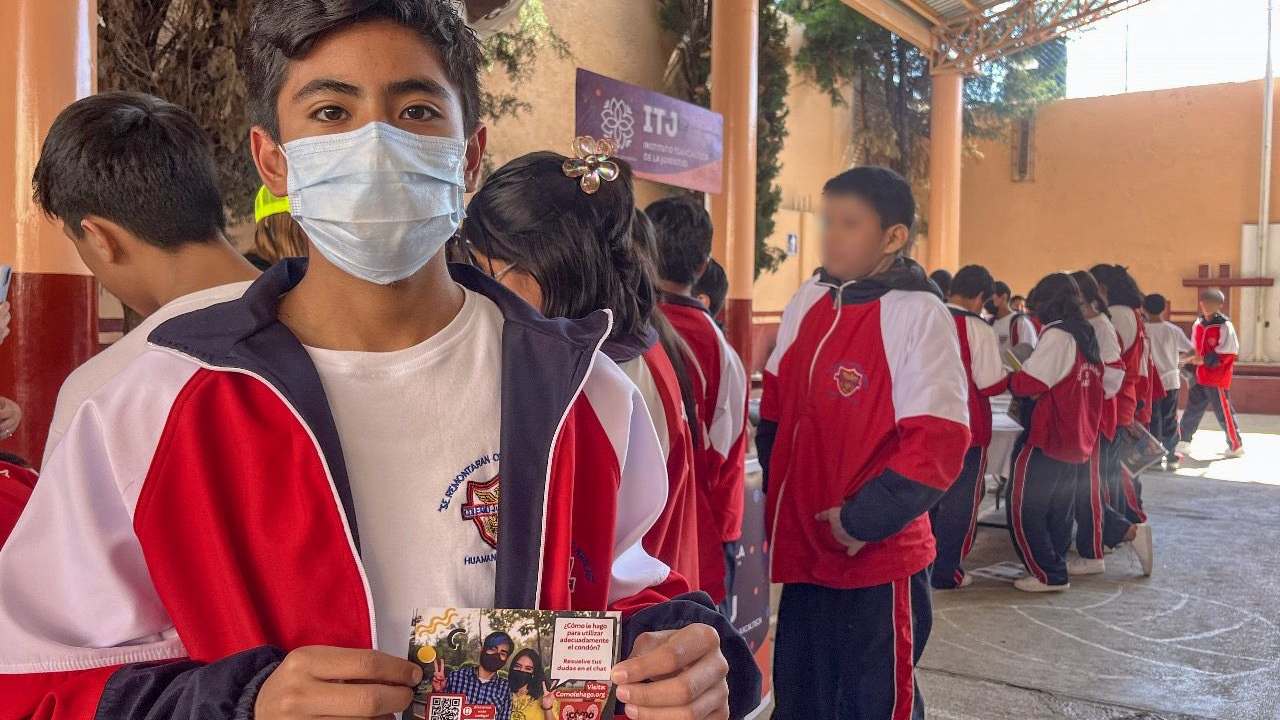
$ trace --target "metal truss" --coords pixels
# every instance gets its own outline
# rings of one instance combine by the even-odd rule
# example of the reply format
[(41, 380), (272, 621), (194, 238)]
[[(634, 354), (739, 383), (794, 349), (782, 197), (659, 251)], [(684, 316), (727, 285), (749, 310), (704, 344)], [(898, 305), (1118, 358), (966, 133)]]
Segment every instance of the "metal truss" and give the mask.
[(1142, 4), (1150, 0), (1014, 0), (993, 5), (987, 2), (985, 12), (967, 0), (970, 12), (961, 18), (933, 26), (933, 67), (935, 71), (949, 69), (971, 72), (980, 64), (1010, 53), (1036, 46), (1107, 17)]

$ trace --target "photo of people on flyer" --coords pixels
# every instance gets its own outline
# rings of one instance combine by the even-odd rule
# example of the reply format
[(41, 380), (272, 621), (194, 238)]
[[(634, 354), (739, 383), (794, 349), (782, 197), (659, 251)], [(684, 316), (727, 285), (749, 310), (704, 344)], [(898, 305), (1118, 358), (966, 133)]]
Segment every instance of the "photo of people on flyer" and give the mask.
[(601, 612), (559, 612), (526, 610), (437, 608), (416, 611), (410, 628), (409, 659), (422, 667), (423, 675), (405, 720), (596, 720), (612, 713), (612, 688), (608, 677), (617, 656), (618, 613)]

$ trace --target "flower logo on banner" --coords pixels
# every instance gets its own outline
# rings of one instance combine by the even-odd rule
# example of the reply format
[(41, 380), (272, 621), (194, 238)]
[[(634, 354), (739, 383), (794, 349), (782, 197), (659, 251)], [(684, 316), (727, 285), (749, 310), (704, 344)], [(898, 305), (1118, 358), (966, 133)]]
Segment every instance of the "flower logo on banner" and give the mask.
[(629, 147), (634, 136), (634, 116), (630, 107), (626, 102), (616, 98), (611, 98), (605, 102), (601, 115), (601, 129), (604, 136), (616, 141), (620, 150)]

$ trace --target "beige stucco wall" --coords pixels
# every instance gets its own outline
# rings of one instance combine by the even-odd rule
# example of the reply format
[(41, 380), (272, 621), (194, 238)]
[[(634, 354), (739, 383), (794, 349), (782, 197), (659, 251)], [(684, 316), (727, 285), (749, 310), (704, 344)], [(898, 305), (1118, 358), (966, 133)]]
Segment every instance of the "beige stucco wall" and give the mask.
[[(964, 164), (961, 247), (961, 262), (985, 264), (999, 277), (1024, 294), (1040, 276), (1052, 270), (1081, 268), (1104, 261), (1128, 265), (1146, 292), (1159, 292), (1169, 297), (1178, 311), (1194, 307), (1194, 291), (1181, 286), (1181, 278), (1195, 276), (1199, 264), (1209, 264), (1216, 276), (1218, 263), (1230, 263), (1239, 274), (1241, 225), (1256, 222), (1263, 85), (1260, 81), (1061, 101), (1043, 107), (1036, 117), (1034, 182), (1011, 182), (1009, 142), (983, 143), (982, 158), (967, 158)], [(1280, 212), (1280, 201), (1272, 199), (1273, 208)]]
[[(491, 92), (511, 92), (532, 105), (531, 111), (495, 123), (489, 130), (490, 157), (495, 167), (528, 152), (548, 149), (567, 154), (574, 136), (575, 70), (580, 67), (620, 80), (660, 91), (664, 90), (662, 78), (672, 46), (658, 26), (655, 2), (601, 2), (597, 0), (550, 0), (543, 3), (549, 24), (568, 44), (573, 57), (561, 60), (548, 48), (540, 52), (531, 78), (513, 92), (509, 79), (500, 69), (490, 73), (484, 81)], [(666, 193), (660, 186), (641, 180), (637, 185), (637, 198), (642, 205)]]
[[(565, 153), (574, 131), (574, 79), (577, 66), (663, 93), (663, 75), (673, 46), (658, 26), (654, 2), (600, 2), (596, 0), (556, 0), (543, 2), (549, 22), (568, 43), (574, 57), (562, 60), (546, 49), (539, 56), (532, 78), (515, 92), (533, 106), (529, 112), (497, 122), (490, 130), (491, 161), (497, 166), (531, 150), (552, 149)], [(783, 190), (783, 211), (779, 212), (773, 244), (784, 248), (788, 232), (800, 236), (800, 254), (787, 260), (777, 274), (761, 276), (754, 291), (756, 311), (780, 311), (795, 288), (817, 266), (817, 224), (813, 216), (802, 211), (815, 207), (824, 181), (846, 166), (851, 122), (849, 108), (833, 108), (827, 96), (794, 74), (788, 99), (790, 136), (786, 141), (779, 183)], [(671, 191), (657, 183), (638, 182), (637, 198), (642, 205)], [(499, 70), (485, 79), (493, 92), (509, 91), (510, 81)], [(791, 36), (792, 47), (799, 47), (800, 33), (795, 29)]]

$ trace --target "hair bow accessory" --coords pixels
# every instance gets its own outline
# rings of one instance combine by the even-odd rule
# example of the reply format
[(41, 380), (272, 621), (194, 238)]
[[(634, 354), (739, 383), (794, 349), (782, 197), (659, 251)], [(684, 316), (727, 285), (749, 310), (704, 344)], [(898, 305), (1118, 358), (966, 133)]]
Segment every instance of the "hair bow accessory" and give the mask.
[(617, 143), (608, 137), (597, 140), (590, 136), (578, 136), (573, 143), (573, 149), (576, 156), (563, 162), (563, 171), (569, 178), (580, 178), (580, 187), (586, 194), (594, 194), (600, 189), (602, 182), (612, 182), (620, 176), (620, 167), (609, 158), (617, 151)]

